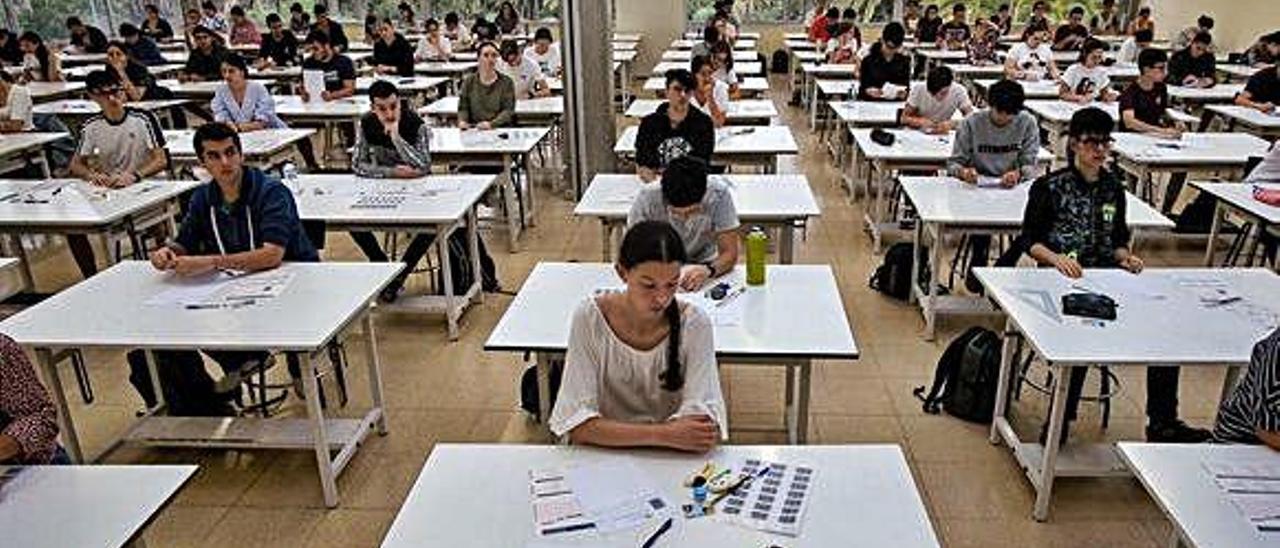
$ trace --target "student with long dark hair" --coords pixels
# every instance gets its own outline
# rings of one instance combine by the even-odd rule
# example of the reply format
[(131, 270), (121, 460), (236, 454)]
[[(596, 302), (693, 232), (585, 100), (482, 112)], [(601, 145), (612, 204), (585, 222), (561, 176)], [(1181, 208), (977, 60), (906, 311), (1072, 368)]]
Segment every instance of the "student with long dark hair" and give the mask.
[(32, 31), (26, 31), (19, 37), (19, 45), (24, 55), (22, 64), (24, 75), (28, 80), (42, 82), (57, 82), (64, 81), (61, 69), (61, 63), (59, 55), (47, 47), (40, 35)]
[(684, 245), (675, 230), (666, 222), (652, 221), (632, 225), (624, 237), (615, 268), (626, 289), (594, 293), (579, 304), (572, 318), (563, 379), (549, 423), (552, 432), (571, 443), (612, 447), (662, 447), (691, 452), (707, 452), (728, 436), (727, 415), (715, 361), (712, 323), (705, 311), (676, 299), (681, 269), (686, 260)]
[(144, 8), (146, 13), (145, 18), (140, 25), (142, 34), (153, 41), (160, 42), (168, 40), (174, 37), (174, 31), (170, 23), (161, 16), (159, 8), (153, 4), (147, 4)]

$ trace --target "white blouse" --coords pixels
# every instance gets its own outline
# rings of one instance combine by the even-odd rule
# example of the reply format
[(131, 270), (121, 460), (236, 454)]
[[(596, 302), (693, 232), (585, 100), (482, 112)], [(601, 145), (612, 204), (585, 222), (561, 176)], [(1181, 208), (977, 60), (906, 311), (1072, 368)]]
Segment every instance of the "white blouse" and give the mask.
[(33, 120), (33, 103), (28, 88), (22, 85), (11, 85), (5, 105), (0, 106), (0, 120), (19, 120), (23, 122), (22, 131), (30, 131), (34, 129)]
[(612, 330), (597, 303), (595, 295), (584, 300), (574, 311), (561, 385), (549, 423), (552, 432), (563, 439), (576, 427), (592, 418), (602, 417), (623, 422), (656, 424), (683, 416), (708, 415), (718, 424), (722, 439), (728, 439), (727, 413), (720, 385), (714, 351), (712, 323), (707, 313), (694, 305), (682, 304), (680, 359), (684, 375), (684, 385), (680, 391), (668, 391), (662, 388), (659, 376), (665, 368), (669, 338), (648, 351), (637, 350), (621, 340)]
[[(721, 110), (727, 113), (730, 101), (730, 90), (729, 85), (722, 81), (713, 79), (713, 89), (710, 100), (719, 106)], [(691, 95), (691, 103), (709, 115), (710, 113), (710, 107), (700, 102), (695, 96)]]

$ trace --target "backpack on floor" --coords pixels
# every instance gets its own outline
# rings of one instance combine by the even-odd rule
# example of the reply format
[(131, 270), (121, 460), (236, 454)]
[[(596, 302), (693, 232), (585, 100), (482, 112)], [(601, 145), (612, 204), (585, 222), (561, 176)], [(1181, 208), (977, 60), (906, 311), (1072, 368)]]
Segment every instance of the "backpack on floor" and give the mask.
[(770, 72), (776, 74), (787, 74), (789, 71), (789, 63), (790, 59), (788, 53), (784, 50), (779, 49), (772, 54), (770, 68)]
[(1210, 230), (1214, 213), (1216, 209), (1216, 199), (1205, 192), (1200, 192), (1191, 202), (1186, 205), (1180, 213), (1176, 216), (1174, 233), (1182, 234), (1207, 234)]
[[(520, 407), (532, 416), (536, 418), (539, 412), (540, 402), (537, 385), (537, 374), (536, 365), (531, 365), (525, 369), (521, 377), (520, 394)], [(550, 363), (549, 380), (549, 391), (551, 400), (548, 407), (549, 410), (554, 407), (557, 395), (561, 384), (563, 369), (563, 362), (557, 360)]]
[[(474, 278), (470, 256), (470, 250), (467, 238), (467, 231), (471, 228), (463, 228), (453, 232), (448, 241), (450, 268), (452, 285), (456, 294), (461, 294), (471, 285)], [(480, 257), (481, 277), (481, 287), (483, 292), (496, 292), (502, 290), (496, 275), (496, 266), (492, 258), (489, 254), (483, 238), (478, 238), (478, 248)], [(437, 270), (436, 279), (436, 287), (443, 288), (442, 270)]]
[(930, 414), (938, 414), (940, 409), (955, 417), (971, 422), (990, 423), (993, 413), (1001, 360), (1002, 346), (1000, 337), (992, 331), (981, 327), (972, 327), (955, 339), (947, 346), (938, 363), (933, 383), (926, 396), (924, 385), (912, 390), (916, 397), (923, 401), (923, 411)]
[[(907, 300), (910, 294), (911, 273), (913, 245), (909, 243), (901, 242), (892, 245), (886, 252), (882, 263), (874, 272), (869, 280), (869, 286), (874, 289), (891, 297), (901, 300)], [(925, 284), (929, 278), (929, 268), (925, 262), (921, 260), (919, 280)], [(928, 248), (922, 246), (921, 251), (922, 256), (928, 256)]]

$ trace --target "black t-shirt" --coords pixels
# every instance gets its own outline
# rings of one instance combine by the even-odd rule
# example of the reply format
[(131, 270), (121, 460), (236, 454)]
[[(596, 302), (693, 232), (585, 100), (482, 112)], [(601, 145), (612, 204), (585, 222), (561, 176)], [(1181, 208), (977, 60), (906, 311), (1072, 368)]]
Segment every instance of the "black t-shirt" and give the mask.
[(227, 55), (227, 50), (219, 45), (214, 45), (208, 54), (198, 49), (192, 50), (189, 54), (187, 62), (183, 70), (188, 74), (196, 76), (205, 81), (213, 81), (221, 79), (221, 65)]
[(395, 67), (397, 76), (412, 77), (414, 73), (414, 52), (412, 47), (402, 34), (397, 33), (392, 43), (388, 45), (380, 38), (374, 44), (372, 59), (375, 66), (385, 65)]
[(348, 39), (345, 35), (342, 26), (330, 20), (327, 25), (322, 26), (321, 22), (317, 21), (311, 28), (312, 31), (319, 31), (325, 33), (329, 38), (331, 46), (340, 51), (346, 51), (349, 45)]
[(302, 68), (306, 70), (319, 70), (324, 72), (325, 90), (330, 92), (342, 90), (344, 80), (356, 80), (356, 71), (350, 58), (340, 54), (333, 54), (328, 61), (323, 62), (311, 57), (303, 61)]
[(94, 26), (89, 25), (85, 25), (85, 33), (77, 36), (73, 35), (70, 40), (72, 45), (79, 47), (84, 49), (86, 53), (105, 53), (107, 48), (108, 41), (106, 36), (103, 31)]
[(1088, 28), (1082, 24), (1080, 25), (1063, 24), (1056, 29), (1054, 36), (1054, 46), (1070, 37), (1077, 37), (1081, 38), (1073, 43), (1069, 43), (1065, 49), (1078, 49), (1083, 43), (1084, 39), (1088, 38), (1089, 34)]
[(1280, 75), (1276, 67), (1268, 67), (1257, 72), (1249, 78), (1244, 91), (1248, 92), (1252, 101), (1260, 103), (1265, 102), (1280, 106)]
[(860, 66), (860, 75), (858, 95), (858, 100), (876, 100), (865, 92), (869, 90), (882, 88), (885, 83), (892, 83), (905, 87), (909, 85), (910, 73), (910, 65), (907, 56), (900, 54), (895, 54), (892, 60), (886, 60), (881, 50), (883, 42), (877, 42), (862, 60)]
[(152, 27), (149, 22), (144, 20), (141, 26), (140, 30), (143, 35), (158, 43), (173, 37), (174, 32), (169, 22), (162, 18), (157, 20), (156, 26)]
[(1182, 85), (1183, 79), (1192, 74), (1198, 78), (1215, 78), (1216, 68), (1216, 61), (1213, 54), (1208, 52), (1197, 58), (1192, 56), (1189, 47), (1174, 53), (1168, 61), (1166, 82), (1172, 85)]
[(938, 33), (939, 37), (948, 42), (967, 42), (971, 36), (971, 30), (967, 23), (955, 21), (949, 21), (940, 26)]
[(1144, 123), (1156, 126), (1165, 126), (1165, 116), (1169, 100), (1166, 85), (1158, 82), (1154, 84), (1151, 90), (1143, 90), (1136, 81), (1130, 83), (1119, 96), (1119, 111), (1122, 117), (1119, 123), (1121, 131), (1128, 131), (1132, 129), (1125, 126), (1122, 113), (1127, 110), (1133, 110), (1136, 118)]
[(0, 48), (0, 63), (16, 65), (21, 65), (23, 58), (23, 54), (19, 47), (18, 38), (14, 33), (7, 31), (2, 31), (6, 39), (4, 44)]
[(713, 153), (716, 138), (714, 126), (710, 117), (697, 108), (690, 106), (688, 113), (679, 125), (672, 127), (668, 114), (668, 103), (663, 103), (656, 111), (642, 119), (636, 139), (636, 163), (640, 166), (655, 169), (663, 169), (673, 160), (686, 156), (697, 157), (709, 162)]
[(931, 19), (927, 18), (921, 18), (917, 24), (916, 33), (917, 40), (921, 42), (936, 42), (942, 22), (941, 18), (935, 17)]
[(276, 66), (290, 66), (297, 63), (299, 45), (295, 36), (291, 31), (286, 29), (282, 31), (282, 37), (277, 40), (271, 32), (263, 33), (259, 51), (259, 59), (265, 59), (270, 58)]

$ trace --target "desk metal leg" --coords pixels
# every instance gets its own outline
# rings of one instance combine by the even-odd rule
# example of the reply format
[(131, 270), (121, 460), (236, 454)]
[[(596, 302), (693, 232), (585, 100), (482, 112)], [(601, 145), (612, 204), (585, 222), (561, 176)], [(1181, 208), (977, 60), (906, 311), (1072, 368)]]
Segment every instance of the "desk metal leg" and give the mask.
[(339, 501), (336, 483), (335, 467), (331, 458), (324, 415), (319, 399), (315, 365), (309, 352), (297, 352), (296, 355), (300, 363), (304, 394), (309, 418), (312, 423), (313, 442), (321, 486), (326, 507), (333, 508), (338, 507)]
[(779, 231), (779, 236), (781, 240), (778, 245), (779, 261), (782, 264), (792, 264), (794, 260), (795, 234), (795, 220), (785, 220), (782, 224)]
[[(908, 304), (914, 304), (918, 301), (917, 292), (919, 287), (919, 266), (924, 259), (921, 255), (922, 247), (924, 243), (925, 231), (925, 224), (922, 219), (917, 219), (915, 229), (913, 232), (913, 240), (912, 259), (910, 275), (910, 283), (908, 295)], [(921, 303), (922, 308), (925, 303)]]
[(527, 188), (521, 195), (524, 199), (521, 219), (522, 223), (527, 222), (527, 226), (532, 228), (536, 226), (535, 203), (535, 192), (532, 168), (532, 163), (530, 160), (530, 155), (522, 155), (523, 174), (523, 178)]
[(1000, 370), (995, 398), (992, 424), (989, 436), (990, 443), (997, 445), (1000, 441), (999, 425), (1004, 419), (1007, 412), (1010, 388), (1012, 378), (1015, 373), (1015, 362), (1017, 346), (1018, 334), (1010, 320), (1006, 320)]
[[(937, 301), (938, 297), (937, 291), (939, 271), (943, 262), (942, 250), (943, 246), (945, 229), (944, 225), (938, 224), (936, 227), (930, 251), (930, 273), (928, 282), (927, 301), (924, 307), (926, 324), (925, 339), (931, 341), (935, 339), (936, 335)], [(917, 223), (921, 222), (917, 218)]]
[(601, 218), (601, 224), (602, 232), (601, 236), (602, 240), (602, 261), (606, 263), (611, 262), (612, 232), (612, 226), (608, 220)]
[(1225, 208), (1222, 201), (1217, 201), (1213, 214), (1204, 259), (1204, 266), (1208, 267), (1212, 267), (1216, 244), (1226, 212)]
[(1049, 426), (1045, 442), (1042, 462), (1038, 475), (1031, 477), (1037, 493), (1033, 511), (1033, 519), (1043, 522), (1047, 519), (1056, 469), (1056, 463), (1060, 446), (1060, 436), (1065, 426), (1065, 412), (1069, 378), (1073, 368), (1051, 364), (1054, 373), (1053, 384), (1053, 398), (1049, 421)]
[(445, 303), (445, 312), (448, 337), (450, 341), (456, 341), (459, 335), (457, 325), (459, 306), (455, 301), (455, 290), (452, 279), (452, 267), (449, 255), (448, 230), (441, 232), (440, 237), (442, 241), (438, 241), (436, 246), (439, 258)]
[(504, 204), (506, 208), (506, 214), (508, 229), (510, 252), (514, 253), (519, 250), (518, 241), (520, 230), (520, 209), (517, 203), (519, 199), (511, 167), (511, 157), (505, 154), (501, 156), (504, 191)]
[(383, 392), (383, 385), (380, 370), (380, 362), (373, 316), (370, 310), (366, 310), (363, 320), (363, 328), (366, 338), (366, 355), (372, 404), (379, 410), (378, 417), (375, 425), (378, 433), (385, 436), (388, 432)]
[(61, 381), (53, 357), (52, 349), (47, 348), (36, 348), (35, 351), (38, 364), (44, 374), (57, 406), (60, 431), (64, 445), (73, 463), (80, 464), (85, 464), (84, 455)]
[(24, 291), (31, 292), (35, 291), (34, 279), (29, 256), (27, 254), (23, 244), (21, 234), (9, 234), (10, 245), (20, 261), (20, 272), (23, 284)]
[(467, 215), (468, 246), (470, 257), (470, 262), (473, 274), (473, 284), (479, 284), (480, 288), (475, 292), (475, 296), (471, 299), (473, 303), (482, 303), (484, 294), (483, 283), (481, 274), (482, 270), (479, 248), (479, 227), (477, 207), (474, 205), (468, 210)]
[(798, 393), (796, 397), (797, 401), (797, 414), (795, 443), (801, 445), (807, 444), (807, 434), (809, 418), (809, 410), (811, 379), (811, 363), (808, 359), (799, 363), (798, 367), (799, 373), (799, 380)]

